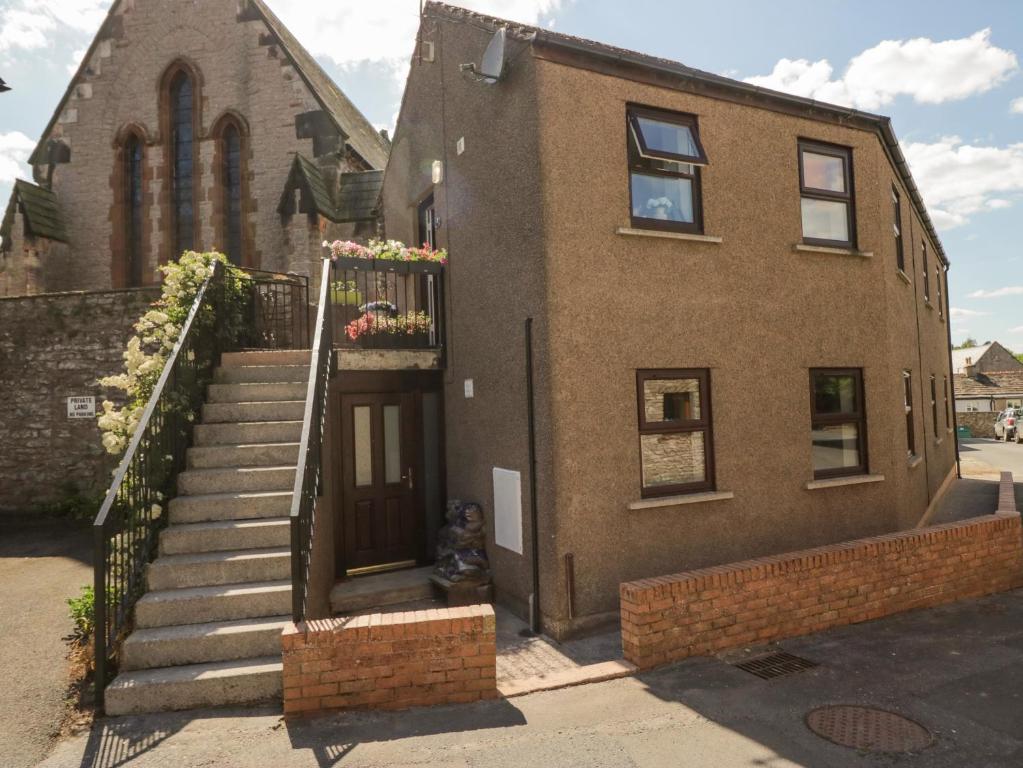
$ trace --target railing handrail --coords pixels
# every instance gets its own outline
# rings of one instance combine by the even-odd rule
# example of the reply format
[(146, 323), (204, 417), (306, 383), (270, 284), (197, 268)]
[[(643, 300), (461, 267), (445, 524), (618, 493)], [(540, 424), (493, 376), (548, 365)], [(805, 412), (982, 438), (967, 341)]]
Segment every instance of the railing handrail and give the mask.
[[(314, 419), (320, 420), (320, 433), (318, 439), (322, 445), (323, 435), (322, 412), (325, 404), (321, 400), (326, 397), (326, 372), (322, 371), (324, 335), (331, 332), (330, 323), (332, 274), (330, 259), (324, 259), (321, 272), (321, 282), (313, 342), (310, 351), (310, 366), (297, 465), (290, 515), (290, 523), (292, 542), (292, 607), (293, 619), (296, 623), (305, 619), (305, 598), (307, 576), (304, 547), (312, 543), (301, 541), (303, 504), (305, 500), (305, 489), (309, 480), (309, 453), (313, 437)], [(311, 493), (317, 496), (323, 479), (322, 466)], [(328, 368), (334, 347), (328, 339), (327, 360)], [(316, 397), (322, 381), (324, 389)]]
[(143, 415), (135, 429), (131, 440), (114, 475), (103, 504), (93, 524), (94, 529), (104, 527), (125, 476), (129, 470), (132, 459), (144, 436), (147, 428), (172, 372), (174, 365), (205, 299), (209, 286), (222, 273), (223, 267), (219, 261), (214, 263), (214, 271), (204, 282), (197, 293), (189, 313), (173, 348), (164, 365), (163, 369), (144, 410)]

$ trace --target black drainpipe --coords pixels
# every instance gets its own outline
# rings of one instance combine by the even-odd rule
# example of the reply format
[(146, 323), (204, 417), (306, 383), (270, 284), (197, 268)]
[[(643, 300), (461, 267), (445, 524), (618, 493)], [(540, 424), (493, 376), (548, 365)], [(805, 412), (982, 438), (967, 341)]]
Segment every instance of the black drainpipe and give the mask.
[(525, 325), (526, 372), (528, 420), (528, 435), (530, 490), (531, 545), (532, 569), (532, 596), (530, 616), (530, 623), (533, 633), (541, 634), (538, 516), (537, 503), (537, 469), (535, 419), (534, 374), (533, 349), (532, 333), (533, 318), (526, 318)]

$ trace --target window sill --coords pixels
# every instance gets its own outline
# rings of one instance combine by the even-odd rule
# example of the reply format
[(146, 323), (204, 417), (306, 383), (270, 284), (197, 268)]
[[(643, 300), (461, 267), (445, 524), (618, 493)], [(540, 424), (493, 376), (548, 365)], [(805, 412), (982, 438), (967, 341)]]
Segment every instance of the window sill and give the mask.
[(933, 310), (934, 308), (933, 304), (929, 301), (931, 300), (925, 298), (924, 303), (926, 308)]
[(715, 491), (646, 499), (630, 503), (628, 507), (631, 511), (636, 511), (654, 508), (668, 507), (727, 500), (734, 498), (734, 492), (725, 492)]
[(615, 230), (617, 235), (647, 237), (680, 240), (716, 244), (724, 242), (722, 237), (661, 230), (640, 229), (625, 227), (619, 227)]
[(874, 254), (871, 252), (862, 251), (848, 248), (811, 245), (803, 243), (798, 243), (793, 246), (795, 252), (811, 253), (831, 255), (852, 256), (862, 258), (872, 258)]
[(911, 286), (912, 282), (908, 275), (902, 270), (897, 270), (896, 274), (899, 278), (901, 280), (906, 284)]
[(935, 445), (939, 446), (944, 442), (944, 438), (936, 438), (935, 441)]
[(881, 482), (885, 480), (885, 475), (855, 475), (849, 476), (815, 480), (806, 484), (806, 490), (812, 490)]
[(919, 455), (915, 455), (908, 460), (908, 468), (913, 469), (917, 467), (923, 463), (923, 457)]

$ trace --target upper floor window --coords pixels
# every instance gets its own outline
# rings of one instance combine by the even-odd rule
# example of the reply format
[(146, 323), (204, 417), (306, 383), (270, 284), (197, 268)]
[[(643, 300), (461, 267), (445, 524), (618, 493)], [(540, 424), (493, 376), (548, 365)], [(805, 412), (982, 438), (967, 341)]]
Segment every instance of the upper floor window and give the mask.
[(911, 371), (903, 371), (904, 395), (904, 404), (906, 425), (907, 447), (907, 452), (909, 457), (913, 457), (916, 453), (915, 432), (913, 408), (913, 391), (912, 376)]
[(866, 429), (862, 369), (810, 369), (811, 400), (812, 456), (815, 479), (867, 473)]
[(852, 187), (851, 149), (806, 141), (800, 141), (798, 146), (803, 239), (805, 243), (829, 246), (854, 248), (856, 244), (855, 231), (854, 203)]
[(707, 369), (639, 371), (637, 375), (642, 481), (642, 493), (644, 497), (669, 495), (688, 492), (713, 490), (714, 482), (709, 373)]
[(930, 392), (932, 416), (933, 427), (936, 440), (939, 437), (938, 420), (937, 395), (936, 386), (936, 377), (932, 374), (930, 377)]
[(125, 247), (125, 278), (129, 287), (141, 286), (144, 281), (143, 250), (143, 143), (137, 135), (131, 133), (124, 146), (123, 155), (124, 159)]
[(943, 376), (944, 405), (946, 429), (952, 429), (953, 420), (952, 416), (951, 403), (949, 396), (949, 385), (947, 376)]
[(936, 289), (936, 297), (938, 316), (943, 319), (944, 315), (943, 300), (942, 274), (940, 266), (936, 265), (935, 271)]
[(221, 134), (223, 167), (222, 175), (226, 254), (232, 263), (240, 266), (243, 262), (243, 251), (242, 222), (243, 217), (242, 194), (242, 159), (241, 136), (237, 127), (232, 123), (228, 123)]
[(897, 264), (897, 268), (904, 273), (905, 269), (904, 247), (903, 243), (902, 230), (901, 200), (897, 188), (893, 185), (892, 190), (893, 214), (893, 224), (895, 243)]
[(171, 179), (171, 192), (173, 211), (174, 245), (175, 257), (195, 247), (194, 222), (194, 85), (188, 73), (182, 70), (175, 75), (170, 84), (170, 99)]
[(930, 301), (930, 278), (928, 262), (928, 254), (926, 241), (921, 241), (922, 255), (923, 283), (923, 293), (925, 301)]
[(657, 110), (631, 105), (628, 110), (628, 155), (630, 174), (631, 217), (633, 226), (693, 233), (703, 233), (700, 167), (707, 164), (707, 158), (700, 141), (697, 120), (695, 116)]

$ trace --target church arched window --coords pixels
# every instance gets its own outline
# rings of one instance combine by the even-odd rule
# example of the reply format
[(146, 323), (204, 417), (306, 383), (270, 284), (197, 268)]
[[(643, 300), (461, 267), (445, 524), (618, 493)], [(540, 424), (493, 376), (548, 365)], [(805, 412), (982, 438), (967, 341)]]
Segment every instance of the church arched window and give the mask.
[(144, 153), (143, 142), (137, 134), (131, 133), (126, 140), (123, 150), (124, 173), (125, 279), (129, 287), (141, 286), (144, 281), (143, 214), (144, 195), (143, 186), (143, 171)]
[(177, 258), (183, 251), (195, 249), (195, 83), (187, 71), (181, 68), (172, 77), (169, 90), (171, 189), (173, 258)]

